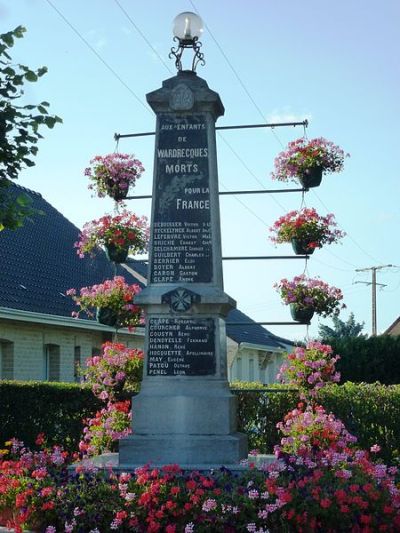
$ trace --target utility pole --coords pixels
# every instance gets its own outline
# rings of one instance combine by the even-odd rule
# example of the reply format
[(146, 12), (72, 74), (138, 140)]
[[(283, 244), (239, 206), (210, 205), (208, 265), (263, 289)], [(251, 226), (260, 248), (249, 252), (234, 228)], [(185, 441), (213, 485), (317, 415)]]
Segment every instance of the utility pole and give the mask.
[(359, 269), (356, 269), (356, 272), (372, 271), (372, 282), (357, 281), (354, 283), (360, 283), (362, 284), (371, 285), (372, 289), (372, 336), (377, 336), (377, 320), (376, 297), (376, 289), (377, 285), (383, 287), (387, 285), (380, 283), (376, 283), (376, 271), (386, 268), (391, 268), (395, 266), (391, 264), (387, 264), (389, 265), (376, 266)]

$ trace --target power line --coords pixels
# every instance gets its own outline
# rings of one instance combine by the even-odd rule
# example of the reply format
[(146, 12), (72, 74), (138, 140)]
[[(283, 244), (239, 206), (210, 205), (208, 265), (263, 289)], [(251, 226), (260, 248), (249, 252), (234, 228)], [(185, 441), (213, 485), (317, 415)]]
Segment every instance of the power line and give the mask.
[[(367, 256), (374, 261), (379, 262), (377, 263), (381, 262), (366, 251), (366, 250), (362, 248), (348, 232), (346, 232), (346, 236), (349, 237), (352, 242)], [(322, 200), (315, 191), (313, 189), (313, 193), (321, 204), (326, 210), (329, 214), (330, 210), (328, 208)], [(342, 229), (340, 225), (338, 223), (338, 227)], [(351, 264), (344, 260), (343, 261), (349, 263), (347, 264)], [(351, 265), (354, 266), (356, 265)]]
[[(258, 112), (264, 121), (266, 121), (264, 114), (254, 99), (239, 75), (227, 56), (211, 30), (205, 22), (205, 27), (222, 55), (235, 76), (239, 83)], [(278, 143), (279, 143), (283, 149), (285, 147), (273, 129), (271, 131)], [(196, 6), (192, 0), (189, 1), (195, 11), (199, 14), (199, 12)]]
[[(224, 137), (221, 133), (218, 132), (218, 135), (223, 141), (233, 154), (240, 162), (242, 165), (247, 171), (264, 189), (266, 188), (264, 183), (257, 177), (242, 158), (232, 146)], [(286, 209), (272, 194), (271, 196), (272, 200), (284, 211), (286, 211)]]
[(127, 84), (119, 75), (104, 59), (96, 50), (83, 36), (72, 24), (58, 8), (49, 0), (45, 0), (59, 16), (70, 28), (96, 56), (103, 64), (118, 80), (143, 107), (150, 113), (152, 113), (150, 109), (147, 106), (131, 88)]
[[(222, 48), (210, 29), (205, 22), (205, 27), (218, 48), (220, 52), (226, 61), (236, 78), (254, 106), (257, 110), (261, 117), (265, 120), (264, 115), (260, 108), (252, 96), (239, 75)], [(371, 258), (375, 261), (377, 260), (374, 258), (367, 252), (349, 235), (348, 235), (355, 245), (365, 254)], [(199, 13), (197, 8), (193, 1), (194, 0), (189, 0), (190, 3), (195, 11)], [(272, 132), (282, 147), (284, 146), (278, 137), (277, 137), (275, 132), (271, 129)], [(319, 200), (328, 212), (330, 211), (323, 203), (317, 195), (316, 195)], [(352, 266), (356, 266), (348, 262), (344, 261)]]
[(121, 11), (125, 16), (133, 27), (155, 54), (160, 60), (164, 66), (169, 72), (170, 74), (174, 74), (170, 67), (169, 66), (147, 38), (143, 32), (142, 32), (138, 26), (130, 16), (126, 10), (124, 9), (118, 0), (114, 0), (114, 1)]

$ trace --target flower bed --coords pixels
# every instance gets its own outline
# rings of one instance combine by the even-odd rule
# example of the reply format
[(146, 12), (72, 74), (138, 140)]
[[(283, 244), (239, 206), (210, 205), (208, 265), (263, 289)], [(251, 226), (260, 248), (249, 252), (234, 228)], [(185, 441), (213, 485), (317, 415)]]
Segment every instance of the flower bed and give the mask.
[(66, 468), (69, 457), (59, 448), (45, 448), (38, 452), (32, 453), (17, 441), (13, 441), (2, 451), (3, 457), (0, 461), (0, 510), (12, 509), (12, 517), (7, 524), (20, 532), (23, 527), (46, 533), (67, 532), (106, 533), (113, 531), (186, 533), (197, 532), (227, 532), (246, 531), (260, 533), (349, 531), (371, 533), (376, 531), (397, 532), (400, 527), (400, 497), (396, 484), (397, 469), (373, 463), (367, 452), (325, 453), (317, 457), (293, 455), (279, 452), (282, 459), (261, 470), (251, 469), (239, 476), (224, 468), (208, 475), (197, 472), (184, 473), (177, 465), (168, 465), (158, 470), (149, 466), (136, 470), (134, 474), (124, 473), (119, 475), (99, 473), (89, 464), (78, 467), (75, 474), (67, 477)]
[[(12, 439), (0, 453), (0, 518), (18, 533), (25, 527), (45, 533), (68, 532), (98, 533), (112, 531), (157, 533), (227, 532), (246, 531), (257, 533), (306, 532), (353, 532), (357, 533), (396, 532), (400, 530), (400, 477), (397, 467), (389, 467), (372, 459), (371, 453), (380, 453), (380, 446), (374, 444), (369, 451), (357, 449), (356, 439), (347, 429), (341, 420), (316, 403), (316, 390), (336, 381), (335, 357), (329, 346), (310, 342), (281, 372), (291, 385), (300, 387), (305, 400), (289, 413), (278, 426), (283, 436), (280, 444), (275, 447), (276, 462), (255, 469), (251, 462), (242, 474), (234, 474), (225, 468), (207, 473), (182, 471), (178, 465), (167, 465), (158, 470), (148, 465), (129, 473), (98, 472), (90, 461), (83, 461), (75, 467), (75, 474), (67, 475), (67, 464), (74, 458), (57, 446), (49, 447), (43, 434), (35, 442), (42, 449), (32, 452), (16, 439)], [(109, 416), (112, 410), (129, 415), (128, 402), (112, 402), (119, 380), (109, 376), (119, 367), (124, 369), (130, 357), (115, 362), (115, 357), (126, 352), (123, 346), (110, 344), (105, 345), (103, 359), (111, 357), (111, 368), (106, 365), (105, 376), (101, 371), (101, 360), (90, 360), (89, 369), (95, 365), (103, 382), (103, 390), (94, 389), (99, 398), (106, 391), (108, 403), (104, 415)], [(109, 433), (114, 423), (100, 416), (91, 424), (113, 439), (121, 437), (117, 426), (115, 435)], [(321, 379), (308, 379), (322, 368)], [(308, 367), (312, 370), (311, 374), (301, 371)], [(93, 438), (103, 438), (104, 433)]]

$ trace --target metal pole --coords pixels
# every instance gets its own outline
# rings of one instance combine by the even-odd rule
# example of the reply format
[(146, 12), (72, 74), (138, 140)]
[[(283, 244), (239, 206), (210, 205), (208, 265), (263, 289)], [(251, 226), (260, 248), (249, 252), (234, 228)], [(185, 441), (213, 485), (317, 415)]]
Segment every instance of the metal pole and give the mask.
[[(307, 119), (303, 121), (285, 122), (276, 123), (258, 124), (243, 125), (223, 126), (218, 126), (214, 128), (217, 130), (229, 130), (238, 129), (261, 128), (271, 128), (273, 129), (277, 127), (299, 126), (308, 127), (308, 121)], [(155, 131), (150, 132), (144, 132), (128, 134), (123, 134), (115, 133), (114, 138), (117, 142), (119, 139), (126, 138), (137, 137), (150, 136), (155, 135)]]
[(367, 285), (371, 285), (372, 289), (372, 322), (371, 335), (376, 337), (377, 333), (377, 319), (376, 296), (376, 289), (377, 285), (385, 286), (387, 285), (383, 284), (377, 283), (376, 278), (376, 271), (381, 269), (394, 267), (396, 265), (388, 264), (386, 265), (376, 266), (359, 269), (354, 270), (357, 272), (372, 271), (372, 278), (371, 282), (358, 281), (354, 283), (362, 283)]
[(372, 336), (376, 336), (377, 334), (377, 321), (376, 300), (376, 267), (374, 267), (370, 270), (372, 270)]

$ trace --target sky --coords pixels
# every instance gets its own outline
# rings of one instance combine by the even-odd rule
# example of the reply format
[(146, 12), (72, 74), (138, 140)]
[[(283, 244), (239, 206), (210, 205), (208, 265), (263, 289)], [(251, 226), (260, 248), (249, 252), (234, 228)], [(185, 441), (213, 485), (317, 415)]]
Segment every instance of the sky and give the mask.
[[(22, 171), (17, 183), (38, 192), (77, 227), (112, 210), (112, 200), (91, 197), (83, 171), (92, 157), (118, 151), (135, 154), (143, 163), (146, 171), (130, 194), (152, 194), (154, 137), (121, 139), (117, 148), (113, 133), (154, 132), (155, 118), (144, 97), (176, 73), (174, 61), (168, 57), (172, 42), (172, 20), (182, 11), (198, 11), (206, 25), (202, 40), (206, 63), (197, 72), (222, 99), (226, 114), (218, 120), (218, 126), (308, 120), (307, 137), (326, 137), (351, 154), (342, 173), (325, 175), (321, 185), (305, 194), (305, 206), (315, 207), (320, 214), (334, 213), (340, 228), (348, 234), (342, 242), (316, 251), (308, 261), (306, 272), (342, 289), (347, 307), (339, 316), (346, 321), (351, 311), (358, 322), (365, 322), (365, 333), (371, 333), (371, 285), (371, 271), (355, 272), (372, 266), (395, 265), (378, 271), (377, 304), (378, 333), (382, 333), (400, 316), (399, 183), (399, 44), (400, 2), (396, 0), (337, 0), (325, 3), (318, 0), (235, 0), (146, 0), (0, 0), (0, 30), (3, 34), (21, 24), (27, 28), (26, 36), (17, 42), (11, 53), (14, 61), (36, 68), (46, 64), (49, 72), (37, 83), (26, 85), (24, 103), (51, 102), (50, 111), (62, 117), (63, 124), (43, 132), (35, 167)], [(225, 131), (217, 134), (218, 161), (220, 190), (253, 190), (294, 187), (270, 180), (274, 158), (291, 141), (303, 136), (303, 127)], [(301, 193), (220, 196), (222, 246), (223, 256), (292, 255), (290, 244), (275, 246), (268, 240), (269, 228), (282, 214), (301, 207)], [(237, 301), (238, 308), (257, 321), (289, 321), (291, 316), (272, 286), (281, 279), (304, 273), (305, 260), (245, 260), (224, 262), (224, 290)], [(331, 319), (314, 317), (311, 326), (269, 326), (272, 333), (294, 340), (318, 336), (318, 323), (332, 325)], [(128, 207), (137, 214), (150, 216), (151, 200), (131, 200)]]

